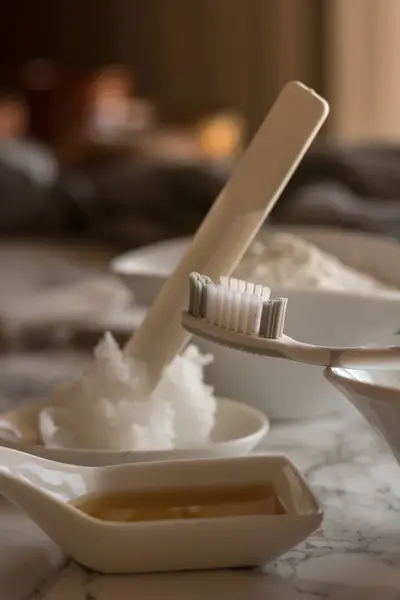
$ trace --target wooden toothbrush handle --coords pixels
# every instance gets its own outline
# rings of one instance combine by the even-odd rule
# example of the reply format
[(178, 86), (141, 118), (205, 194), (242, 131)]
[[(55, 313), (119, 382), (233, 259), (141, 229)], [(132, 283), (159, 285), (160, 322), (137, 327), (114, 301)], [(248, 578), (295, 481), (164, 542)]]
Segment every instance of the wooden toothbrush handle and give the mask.
[(200, 226), (190, 245), (169, 280), (165, 283), (138, 331), (125, 347), (125, 354), (146, 364), (152, 384), (156, 384), (164, 368), (190, 339), (190, 335), (181, 327), (181, 312), (188, 300), (188, 276), (193, 270), (203, 273), (216, 280), (221, 275), (231, 275), (273, 207), (303, 156), (314, 139), (326, 118), (329, 110), (326, 101), (300, 83), (292, 82), (285, 86), (261, 127), (237, 165), (231, 177)]

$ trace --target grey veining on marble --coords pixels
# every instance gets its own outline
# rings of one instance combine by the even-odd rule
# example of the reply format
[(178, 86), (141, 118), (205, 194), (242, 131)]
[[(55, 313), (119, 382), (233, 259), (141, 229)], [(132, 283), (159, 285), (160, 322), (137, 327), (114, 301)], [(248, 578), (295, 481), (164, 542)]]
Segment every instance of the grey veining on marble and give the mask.
[(322, 528), (292, 551), (258, 571), (244, 570), (196, 573), (131, 576), (104, 576), (90, 572), (62, 556), (59, 550), (24, 517), (4, 503), (0, 503), (0, 600), (226, 600), (381, 600), (400, 600), (400, 469), (384, 444), (355, 413), (345, 420), (335, 419), (309, 423), (280, 425), (272, 430), (263, 447), (270, 451), (288, 454), (305, 475), (324, 508), (326, 516)]

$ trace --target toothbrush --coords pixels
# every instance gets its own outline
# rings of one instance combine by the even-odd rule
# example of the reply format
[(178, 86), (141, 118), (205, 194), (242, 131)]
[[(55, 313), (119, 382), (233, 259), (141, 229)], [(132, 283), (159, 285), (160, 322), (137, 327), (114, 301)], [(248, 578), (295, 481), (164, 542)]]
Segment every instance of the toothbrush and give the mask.
[(221, 284), (216, 284), (208, 277), (192, 272), (190, 278), (188, 311), (182, 313), (182, 326), (191, 333), (223, 346), (257, 355), (284, 359), (304, 363), (328, 367), (338, 366), (356, 369), (389, 369), (400, 370), (400, 346), (380, 346), (338, 347), (320, 346), (304, 343), (283, 334), (287, 305), (287, 298), (270, 298), (270, 288), (231, 278), (221, 277)]
[(191, 271), (205, 271), (212, 277), (218, 277), (221, 272), (230, 276), (246, 251), (327, 117), (329, 110), (328, 102), (299, 82), (289, 82), (283, 89), (259, 130), (234, 170), (232, 175), (200, 226), (191, 243), (169, 280), (164, 285), (148, 312), (141, 326), (128, 342), (124, 349), (125, 357), (145, 363), (147, 369), (149, 392), (157, 385), (164, 369), (189, 341), (191, 335), (181, 327), (181, 311), (188, 299), (187, 279)]

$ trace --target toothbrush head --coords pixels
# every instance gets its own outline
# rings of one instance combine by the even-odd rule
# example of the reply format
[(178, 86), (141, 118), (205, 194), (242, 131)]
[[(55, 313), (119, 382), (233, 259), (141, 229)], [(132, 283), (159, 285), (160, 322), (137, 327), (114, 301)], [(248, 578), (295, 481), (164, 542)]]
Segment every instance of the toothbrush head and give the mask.
[(219, 284), (214, 283), (210, 278), (196, 273), (190, 273), (190, 282), (189, 305), (188, 312), (191, 316), (202, 319), (210, 324), (233, 332), (261, 337), (269, 339), (278, 339), (283, 335), (283, 331), (287, 307), (287, 298), (270, 298), (271, 289), (263, 286), (229, 277), (222, 277)]

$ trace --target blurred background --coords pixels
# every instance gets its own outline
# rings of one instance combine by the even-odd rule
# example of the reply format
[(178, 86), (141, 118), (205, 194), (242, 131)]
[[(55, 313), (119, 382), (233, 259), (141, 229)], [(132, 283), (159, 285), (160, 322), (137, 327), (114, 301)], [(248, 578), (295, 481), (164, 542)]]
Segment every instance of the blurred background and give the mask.
[(68, 237), (82, 236), (121, 247), (130, 247), (194, 231), (228, 175), (236, 159), (261, 122), (286, 80), (298, 79), (317, 90), (331, 102), (332, 113), (314, 151), (309, 154), (273, 214), (271, 220), (328, 224), (398, 233), (397, 189), (399, 185), (397, 144), (400, 133), (400, 83), (397, 76), (400, 41), (396, 31), (400, 18), (400, 4), (395, 0), (251, 0), (207, 2), (203, 0), (37, 0), (34, 4), (24, 0), (4, 1), (1, 23), (0, 140), (0, 232), (4, 235), (62, 235)]
[(8, 315), (17, 298), (33, 304), (29, 294), (87, 278), (87, 273), (107, 273), (110, 258), (122, 251), (165, 239), (194, 233), (243, 150), (255, 132), (286, 81), (298, 78), (328, 99), (332, 113), (314, 148), (309, 152), (270, 217), (271, 224), (300, 224), (353, 229), (398, 238), (400, 234), (400, 80), (398, 76), (400, 4), (397, 0), (153, 0), (3, 0), (0, 24), (0, 247), (0, 316)]
[[(397, 140), (400, 130), (398, 107), (400, 88), (395, 74), (400, 47), (397, 32), (400, 9), (396, 0), (356, 0), (349, 2), (342, 0), (251, 0), (205, 2), (201, 0), (101, 0), (61, 0), (56, 3), (49, 0), (38, 0), (34, 5), (26, 0), (4, 1), (1, 23), (1, 64), (4, 81), (24, 93), (30, 110), (34, 110), (32, 94), (40, 90), (48, 112), (57, 112), (74, 98), (77, 105), (89, 101), (83, 90), (103, 67), (118, 65), (126, 69), (127, 79), (119, 92), (146, 99), (156, 111), (178, 113), (189, 108), (203, 112), (218, 109), (234, 109), (244, 117), (249, 136), (254, 133), (282, 85), (290, 78), (300, 79), (328, 97), (334, 108), (326, 132), (342, 140)], [(38, 123), (39, 117), (35, 113), (31, 126), (38, 135), (53, 137), (72, 124), (57, 122)], [(62, 89), (67, 98), (54, 97)]]

